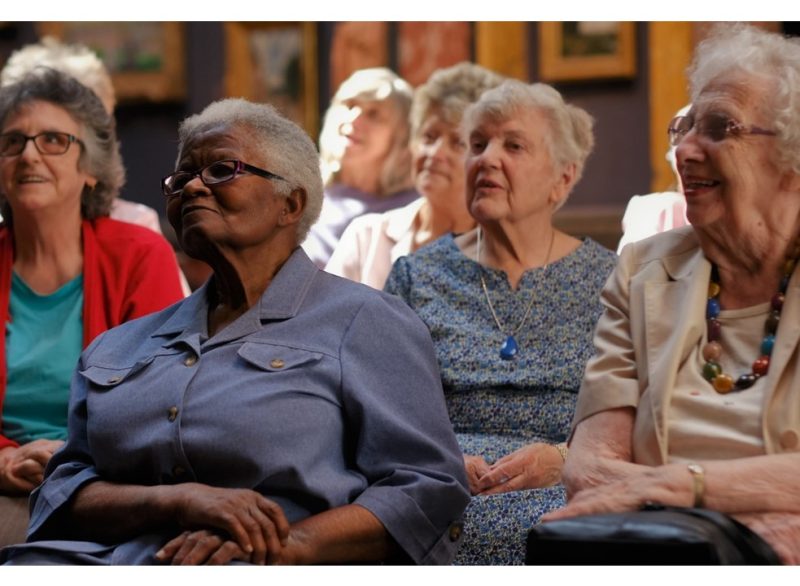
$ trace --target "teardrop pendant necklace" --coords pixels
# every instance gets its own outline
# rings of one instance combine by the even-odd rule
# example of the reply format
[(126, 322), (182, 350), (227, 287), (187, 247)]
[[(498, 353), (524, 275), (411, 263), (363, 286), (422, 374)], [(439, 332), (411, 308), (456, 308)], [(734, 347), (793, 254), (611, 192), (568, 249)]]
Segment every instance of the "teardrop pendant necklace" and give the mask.
[[(500, 358), (504, 360), (513, 360), (518, 353), (519, 347), (515, 337), (526, 322), (531, 312), (535, 299), (533, 292), (531, 290), (531, 298), (524, 314), (517, 326), (508, 334), (500, 348)], [(501, 333), (508, 331), (502, 325), (493, 306), (485, 281), (483, 273), (483, 265), (481, 265), (481, 255), (482, 229), (478, 225), (477, 232), (477, 260), (480, 272), (480, 280), (482, 289), (494, 321)], [(548, 268), (556, 231), (552, 229), (551, 238), (543, 270)]]

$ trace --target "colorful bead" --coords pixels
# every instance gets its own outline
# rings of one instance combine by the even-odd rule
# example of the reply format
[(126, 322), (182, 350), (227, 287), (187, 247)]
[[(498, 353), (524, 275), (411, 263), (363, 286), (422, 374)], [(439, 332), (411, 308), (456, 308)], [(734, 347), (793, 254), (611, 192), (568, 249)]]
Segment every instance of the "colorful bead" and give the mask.
[(762, 355), (770, 356), (773, 350), (775, 341), (775, 336), (771, 334), (767, 334), (764, 338), (761, 345), (761, 351)]
[(718, 317), (721, 309), (718, 299), (714, 298), (709, 298), (707, 302), (706, 319), (714, 319)]
[(709, 381), (712, 381), (722, 373), (721, 366), (717, 362), (709, 361), (704, 364), (702, 373), (704, 378)]
[(766, 375), (768, 371), (770, 362), (770, 356), (761, 356), (754, 362), (752, 367), (754, 375), (762, 376)]
[(734, 387), (734, 383), (733, 378), (729, 375), (723, 373), (719, 375), (713, 379), (712, 384), (714, 388), (718, 393), (725, 394), (731, 391)]
[(719, 322), (715, 319), (707, 320), (707, 338), (709, 342), (719, 341), (721, 332), (721, 326)]
[(708, 343), (703, 347), (702, 354), (703, 357), (707, 362), (712, 361), (717, 361), (721, 355), (722, 350), (721, 345), (717, 342), (713, 341)]
[(783, 273), (788, 276), (792, 273), (796, 265), (796, 261), (794, 258), (790, 258), (785, 261), (784, 266)]
[(772, 309), (778, 312), (782, 311), (783, 305), (785, 300), (785, 296), (782, 292), (777, 292), (773, 297), (771, 301), (771, 305)]
[(709, 282), (708, 295), (709, 298), (713, 298), (718, 296), (720, 292), (720, 288), (719, 284), (713, 281)]
[(740, 376), (737, 380), (735, 384), (735, 388), (739, 390), (744, 390), (751, 387), (757, 380), (758, 378), (755, 374), (749, 373)]
[(779, 287), (780, 292), (785, 293), (788, 287), (788, 284), (790, 279), (790, 275), (785, 275), (781, 280)]
[(781, 311), (771, 311), (765, 323), (765, 334), (775, 334), (777, 330), (780, 319)]

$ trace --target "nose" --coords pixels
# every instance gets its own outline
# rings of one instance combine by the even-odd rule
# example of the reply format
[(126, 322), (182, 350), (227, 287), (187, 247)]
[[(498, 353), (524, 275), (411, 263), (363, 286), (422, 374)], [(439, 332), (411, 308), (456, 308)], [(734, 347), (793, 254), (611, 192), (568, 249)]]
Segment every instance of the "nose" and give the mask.
[(40, 156), (40, 154), (33, 139), (31, 138), (26, 138), (26, 140), (22, 150), (18, 155), (20, 158), (31, 159), (29, 158), (38, 159)]
[(480, 167), (489, 168), (495, 168), (499, 166), (500, 162), (500, 155), (502, 151), (502, 146), (499, 141), (489, 140), (483, 150), (483, 151), (478, 154), (475, 161)]
[(687, 161), (702, 161), (705, 157), (702, 139), (693, 127), (691, 130), (684, 135), (682, 139), (675, 148), (675, 158), (679, 171)]
[(181, 198), (194, 198), (204, 193), (206, 194), (210, 193), (209, 188), (202, 181), (199, 174), (196, 174), (193, 178), (186, 183), (181, 193)]

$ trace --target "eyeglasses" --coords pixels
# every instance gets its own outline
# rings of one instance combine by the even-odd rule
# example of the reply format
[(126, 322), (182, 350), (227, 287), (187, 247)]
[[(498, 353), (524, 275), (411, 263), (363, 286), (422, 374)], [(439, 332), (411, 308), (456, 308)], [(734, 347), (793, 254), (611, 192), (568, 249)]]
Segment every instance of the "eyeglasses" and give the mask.
[(18, 132), (12, 132), (0, 134), (0, 157), (7, 157), (16, 156), (22, 153), (26, 146), (28, 141), (33, 141), (38, 152), (43, 155), (61, 155), (66, 153), (74, 141), (83, 147), (83, 142), (75, 136), (67, 133), (50, 131), (45, 131), (33, 136), (29, 136)]
[(710, 113), (697, 120), (691, 115), (674, 117), (668, 127), (669, 143), (676, 147), (693, 128), (702, 136), (707, 138), (714, 142), (719, 142), (731, 136), (740, 136), (745, 134), (775, 136), (777, 132), (753, 126), (746, 126), (729, 117), (722, 114)]
[(170, 174), (162, 179), (162, 191), (165, 197), (172, 197), (181, 194), (187, 184), (198, 176), (204, 185), (209, 186), (229, 182), (244, 172), (260, 176), (265, 178), (286, 181), (283, 177), (237, 160), (222, 160), (209, 164), (194, 172), (181, 171)]

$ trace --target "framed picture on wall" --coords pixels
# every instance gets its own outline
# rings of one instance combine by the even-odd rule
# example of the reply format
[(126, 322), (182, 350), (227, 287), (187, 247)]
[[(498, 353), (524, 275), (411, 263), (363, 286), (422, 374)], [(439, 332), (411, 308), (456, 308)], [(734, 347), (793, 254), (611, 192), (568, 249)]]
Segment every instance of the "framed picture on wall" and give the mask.
[(141, 101), (182, 101), (186, 95), (185, 50), (184, 28), (182, 23), (174, 22), (44, 22), (36, 25), (40, 36), (50, 35), (66, 43), (81, 43), (96, 52), (110, 71), (118, 102)]
[(225, 22), (226, 65), (225, 92), (228, 97), (242, 97), (252, 101), (270, 103), (285, 115), (303, 127), (312, 138), (316, 138), (319, 126), (318, 103), (318, 73), (316, 24), (311, 22)]
[(539, 73), (542, 80), (552, 82), (563, 82), (613, 78), (630, 78), (636, 75), (635, 22), (611, 22), (579, 21), (577, 22), (540, 22), (539, 27)]

